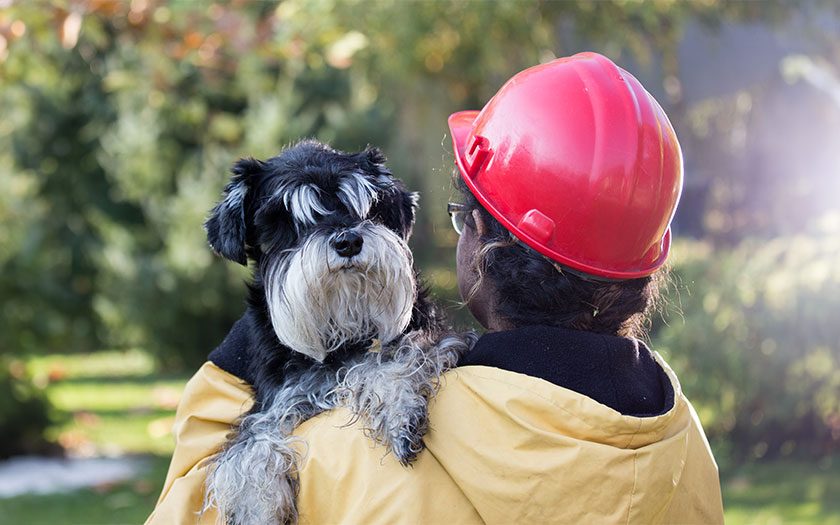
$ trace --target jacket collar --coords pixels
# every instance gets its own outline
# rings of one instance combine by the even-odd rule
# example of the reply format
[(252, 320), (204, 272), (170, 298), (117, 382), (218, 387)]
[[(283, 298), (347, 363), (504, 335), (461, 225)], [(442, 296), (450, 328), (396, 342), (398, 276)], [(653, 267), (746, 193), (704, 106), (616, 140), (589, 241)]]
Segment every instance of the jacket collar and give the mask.
[(675, 393), (669, 377), (643, 342), (633, 339), (547, 326), (530, 326), (511, 330), (484, 334), (478, 341), (472, 351), (463, 357), (458, 366), (477, 365), (490, 366), (539, 378), (584, 395), (624, 415), (639, 417), (651, 417), (667, 413), (674, 405)]

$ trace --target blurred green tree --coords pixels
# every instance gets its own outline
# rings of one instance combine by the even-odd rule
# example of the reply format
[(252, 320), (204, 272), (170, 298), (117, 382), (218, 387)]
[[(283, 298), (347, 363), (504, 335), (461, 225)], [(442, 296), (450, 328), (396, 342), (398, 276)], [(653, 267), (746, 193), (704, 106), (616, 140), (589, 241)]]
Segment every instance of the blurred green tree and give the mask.
[(679, 373), (682, 384), (698, 411), (710, 440), (717, 445), (722, 460), (739, 460), (791, 454), (830, 454), (840, 447), (840, 331), (836, 325), (840, 303), (840, 215), (807, 234), (778, 238), (769, 242), (747, 241), (732, 251), (715, 251), (709, 242), (684, 242), (677, 246), (672, 285), (680, 292), (670, 300), (668, 320), (656, 328), (653, 344)]
[(32, 384), (26, 373), (23, 361), (0, 357), (0, 460), (19, 454), (42, 454), (56, 451), (58, 446), (45, 440), (44, 433), (46, 428), (52, 422), (50, 418), (50, 406), (43, 392)]

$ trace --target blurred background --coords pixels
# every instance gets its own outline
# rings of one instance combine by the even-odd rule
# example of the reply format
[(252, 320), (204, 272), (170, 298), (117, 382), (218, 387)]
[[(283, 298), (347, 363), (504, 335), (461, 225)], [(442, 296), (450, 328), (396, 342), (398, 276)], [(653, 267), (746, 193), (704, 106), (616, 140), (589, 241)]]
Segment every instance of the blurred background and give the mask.
[(289, 0), (283, 2), (126, 0), (0, 1), (0, 459), (0, 513), (12, 523), (142, 523), (154, 505), (174, 445), (170, 429), (182, 386), (243, 310), (245, 270), (211, 255), (201, 224), (226, 182), (230, 165), (241, 156), (269, 157), (297, 138), (313, 136), (350, 151), (372, 144), (383, 147), (394, 173), (423, 195), (412, 247), (429, 283), (460, 324), (470, 323), (465, 311), (456, 307), (454, 236), (445, 209), (453, 160), (445, 119), (454, 110), (479, 109), (504, 81), (522, 68), (584, 50), (600, 51), (637, 76), (666, 109), (681, 139), (685, 157), (685, 188), (676, 219), (671, 281), (662, 313), (653, 319), (649, 339), (678, 373), (703, 422), (721, 469), (729, 523), (840, 523), (840, 285), (840, 8), (835, 2), (715, 1), (484, 2)]

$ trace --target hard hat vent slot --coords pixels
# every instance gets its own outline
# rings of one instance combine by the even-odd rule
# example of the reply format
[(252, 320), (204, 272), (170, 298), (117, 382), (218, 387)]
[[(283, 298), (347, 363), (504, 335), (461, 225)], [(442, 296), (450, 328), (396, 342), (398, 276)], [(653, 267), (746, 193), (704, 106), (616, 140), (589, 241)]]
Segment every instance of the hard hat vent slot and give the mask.
[(465, 159), (468, 164), (466, 167), (468, 175), (473, 178), (487, 161), (492, 153), (492, 151), (489, 147), (489, 142), (487, 138), (477, 135), (473, 137), (471, 144), (468, 147), (466, 152)]

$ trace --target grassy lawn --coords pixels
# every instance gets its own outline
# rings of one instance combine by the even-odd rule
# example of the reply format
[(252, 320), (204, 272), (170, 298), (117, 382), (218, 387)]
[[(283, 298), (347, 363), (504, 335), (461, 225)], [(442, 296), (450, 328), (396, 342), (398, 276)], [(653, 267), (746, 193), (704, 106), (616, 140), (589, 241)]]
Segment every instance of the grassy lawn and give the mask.
[[(58, 495), (24, 496), (0, 500), (0, 522), (31, 525), (133, 524), (142, 523), (153, 508), (163, 482), (173, 446), (170, 430), (174, 414), (186, 377), (168, 376), (156, 369), (150, 356), (138, 351), (124, 352), (100, 352), (86, 355), (37, 357), (28, 362), (29, 371), (46, 392), (58, 412), (58, 423), (50, 430), (51, 436), (67, 448), (80, 454), (117, 454), (142, 455), (148, 465), (136, 478), (123, 483), (105, 485)], [(789, 460), (752, 464), (729, 470), (723, 482), (727, 524), (840, 524), (840, 456), (813, 463)]]
[(793, 461), (781, 461), (751, 464), (736, 470), (724, 479), (724, 499), (727, 524), (809, 524), (840, 525), (840, 459), (840, 455), (815, 462)]
[(154, 454), (164, 456), (171, 454), (174, 445), (170, 432), (176, 407), (187, 378), (182, 376), (171, 377), (159, 372), (150, 356), (137, 350), (124, 352), (100, 352), (91, 354), (37, 357), (29, 361), (27, 366), (36, 384), (45, 386), (48, 398), (59, 413), (56, 419), (61, 422), (49, 430), (50, 437), (66, 448), (83, 455), (100, 454)]
[(91, 524), (138, 524), (144, 521), (152, 509), (160, 491), (174, 445), (171, 430), (175, 410), (187, 377), (166, 375), (157, 370), (151, 357), (140, 351), (100, 352), (86, 355), (44, 356), (30, 359), (26, 365), (35, 383), (43, 387), (56, 410), (56, 423), (48, 432), (51, 438), (78, 455), (142, 456), (146, 467), (133, 479), (122, 483), (108, 484), (57, 495), (30, 495), (0, 500), (0, 522), (31, 525), (46, 524), (86, 525)]

